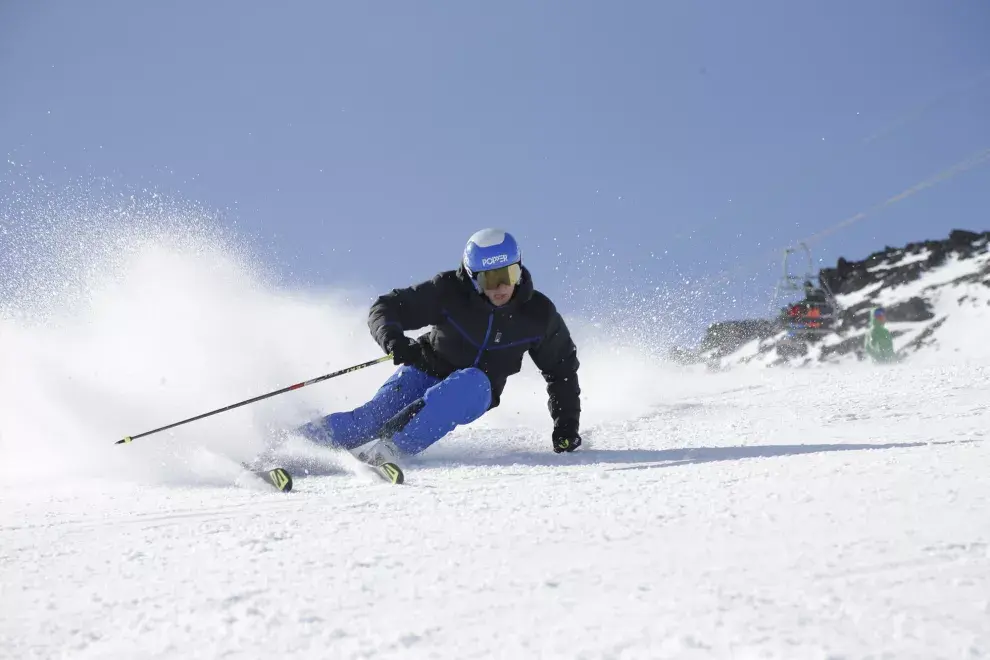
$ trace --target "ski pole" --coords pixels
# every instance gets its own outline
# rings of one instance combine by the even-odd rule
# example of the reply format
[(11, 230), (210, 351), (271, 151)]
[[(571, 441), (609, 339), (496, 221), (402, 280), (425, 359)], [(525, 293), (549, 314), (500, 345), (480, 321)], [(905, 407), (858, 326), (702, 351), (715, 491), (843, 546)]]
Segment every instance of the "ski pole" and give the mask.
[(342, 375), (392, 359), (392, 355), (388, 354), (383, 357), (327, 374), (274, 391), (218, 409), (146, 432), (131, 436), (126, 436), (113, 444), (124, 444), (129, 443), (136, 439), (169, 429), (213, 415), (284, 393), (295, 390)]

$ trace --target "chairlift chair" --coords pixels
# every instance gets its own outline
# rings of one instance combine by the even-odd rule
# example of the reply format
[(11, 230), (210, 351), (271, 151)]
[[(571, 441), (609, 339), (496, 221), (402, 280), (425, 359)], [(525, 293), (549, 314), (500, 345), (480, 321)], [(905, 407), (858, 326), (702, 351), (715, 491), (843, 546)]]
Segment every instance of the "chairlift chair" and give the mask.
[[(815, 273), (810, 250), (803, 241), (796, 246), (785, 248), (782, 265), (783, 274), (776, 287), (772, 307), (780, 310), (780, 316), (789, 338), (796, 340), (813, 340), (831, 332), (834, 326), (838, 307), (834, 295), (826, 282)], [(792, 257), (800, 252), (804, 252), (807, 262), (807, 269), (802, 275), (794, 271), (791, 266)], [(803, 294), (801, 299), (794, 303), (792, 293)]]

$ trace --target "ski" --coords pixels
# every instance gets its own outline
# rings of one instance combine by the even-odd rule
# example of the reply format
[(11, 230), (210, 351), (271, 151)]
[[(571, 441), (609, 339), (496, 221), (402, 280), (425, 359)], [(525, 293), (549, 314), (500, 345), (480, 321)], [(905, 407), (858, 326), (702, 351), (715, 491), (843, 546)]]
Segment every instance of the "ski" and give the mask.
[(243, 467), (252, 474), (261, 479), (276, 489), (282, 492), (291, 492), (293, 485), (293, 480), (291, 474), (283, 468), (277, 467), (265, 470), (258, 470), (252, 469), (249, 465), (241, 463)]
[[(242, 468), (261, 479), (278, 490), (284, 492), (290, 492), (293, 486), (293, 480), (291, 474), (284, 468), (276, 467), (265, 470), (260, 470), (247, 463), (242, 463)], [(404, 472), (397, 464), (390, 462), (377, 465), (359, 459), (359, 464), (381, 480), (394, 485), (404, 484)]]
[(395, 485), (404, 484), (404, 472), (396, 463), (384, 463), (380, 465), (376, 465), (361, 462), (378, 477), (385, 482)]
[(278, 490), (282, 492), (290, 492), (293, 486), (293, 482), (291, 474), (283, 468), (274, 468), (272, 469), (255, 472), (260, 478), (270, 484)]

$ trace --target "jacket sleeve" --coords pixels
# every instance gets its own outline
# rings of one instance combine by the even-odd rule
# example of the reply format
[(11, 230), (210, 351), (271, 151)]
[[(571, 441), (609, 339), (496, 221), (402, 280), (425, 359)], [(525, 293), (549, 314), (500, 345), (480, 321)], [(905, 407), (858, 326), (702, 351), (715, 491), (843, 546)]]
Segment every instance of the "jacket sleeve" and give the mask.
[(550, 302), (549, 322), (544, 337), (528, 352), (547, 383), (548, 405), (555, 429), (567, 433), (579, 433), (581, 407), (578, 374), (579, 362), (576, 349), (564, 320)]
[(406, 288), (396, 289), (377, 298), (370, 308), (368, 320), (369, 328), (374, 339), (386, 353), (390, 353), (394, 342), (404, 337), (404, 331), (419, 329), (439, 322), (441, 303), (441, 284), (440, 275), (432, 279)]
[(873, 357), (875, 352), (873, 341), (873, 333), (871, 328), (864, 336), (863, 343), (863, 347), (864, 351), (868, 356)]

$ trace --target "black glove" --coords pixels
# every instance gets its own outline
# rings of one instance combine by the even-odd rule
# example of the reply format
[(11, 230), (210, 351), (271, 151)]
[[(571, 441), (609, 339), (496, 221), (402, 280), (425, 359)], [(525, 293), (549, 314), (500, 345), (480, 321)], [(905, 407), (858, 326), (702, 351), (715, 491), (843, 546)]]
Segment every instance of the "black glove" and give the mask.
[(392, 354), (394, 366), (407, 365), (415, 367), (420, 365), (423, 359), (421, 346), (417, 341), (404, 336), (401, 338), (397, 339), (391, 343), (389, 352)]
[(555, 428), (552, 434), (552, 441), (554, 453), (571, 452), (580, 447), (582, 442), (579, 434), (566, 428)]

